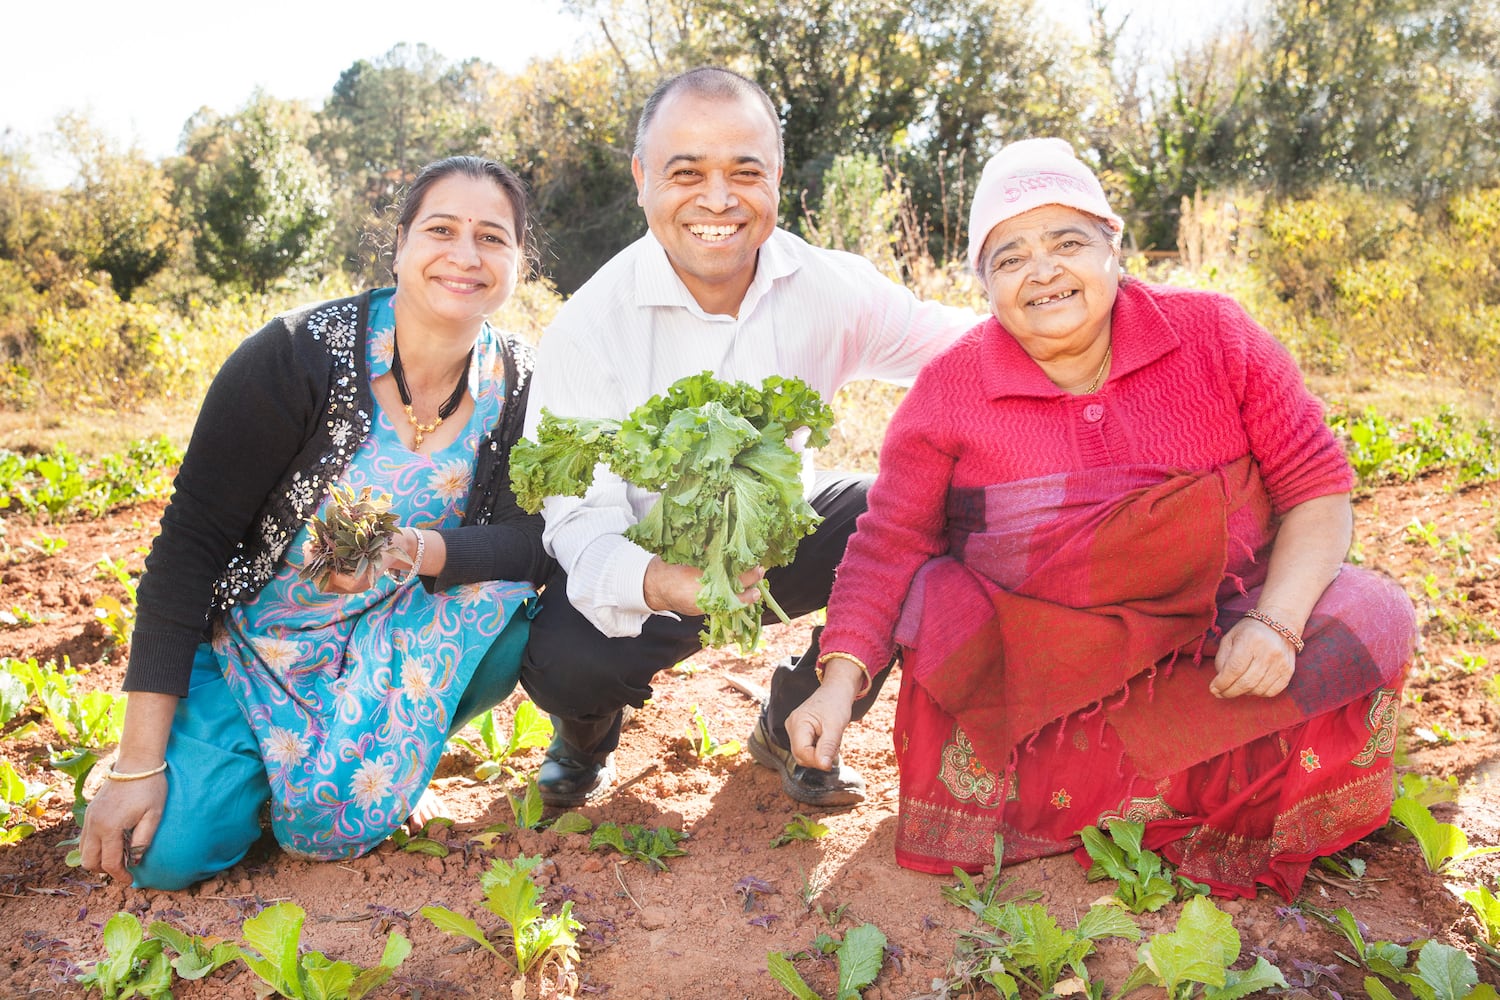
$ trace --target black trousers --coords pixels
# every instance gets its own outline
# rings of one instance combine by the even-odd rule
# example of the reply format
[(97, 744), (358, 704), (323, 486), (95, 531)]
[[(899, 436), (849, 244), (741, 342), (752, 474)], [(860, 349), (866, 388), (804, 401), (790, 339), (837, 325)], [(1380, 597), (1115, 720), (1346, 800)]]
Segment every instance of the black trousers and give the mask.
[[(558, 567), (545, 585), (522, 663), (520, 682), (534, 702), (552, 715), (566, 753), (578, 760), (600, 760), (618, 745), (623, 706), (641, 706), (652, 694), (651, 682), (658, 671), (667, 669), (701, 649), (702, 617), (651, 615), (638, 636), (613, 638), (603, 635), (567, 599), (567, 575)], [(767, 572), (771, 593), (790, 618), (796, 618), (825, 607), (839, 563), (858, 516), (865, 511), (871, 476), (819, 472), (811, 505), (825, 519), (799, 544), (794, 562)], [(814, 668), (819, 650), (816, 632), (808, 652), (773, 672), (767, 711), (774, 738), (786, 745), (785, 718), (819, 686)], [(873, 703), (889, 670), (887, 664), (877, 675), (870, 691), (854, 705), (854, 718), (859, 719)], [(763, 620), (768, 624), (779, 619), (768, 610)]]

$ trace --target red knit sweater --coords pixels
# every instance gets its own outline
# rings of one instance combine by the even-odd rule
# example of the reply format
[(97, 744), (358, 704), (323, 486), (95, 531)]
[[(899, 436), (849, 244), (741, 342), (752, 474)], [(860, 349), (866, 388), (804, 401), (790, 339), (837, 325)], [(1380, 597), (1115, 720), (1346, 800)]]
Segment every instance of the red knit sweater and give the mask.
[(894, 650), (893, 634), (902, 603), (918, 567), (948, 550), (945, 510), (950, 487), (980, 487), (1084, 468), (1145, 464), (1197, 470), (1214, 469), (1250, 453), (1258, 463), (1275, 511), (1279, 514), (1311, 498), (1350, 490), (1354, 475), (1289, 353), (1231, 299), (1221, 295), (1128, 281), (1120, 290), (1111, 318), (1113, 362), (1106, 383), (1093, 395), (1068, 395), (1054, 385), (994, 317), (983, 322), (925, 367), (891, 421), (881, 452), (881, 470), (839, 569), (821, 642), (823, 651), (852, 654), (874, 671), (887, 663)]

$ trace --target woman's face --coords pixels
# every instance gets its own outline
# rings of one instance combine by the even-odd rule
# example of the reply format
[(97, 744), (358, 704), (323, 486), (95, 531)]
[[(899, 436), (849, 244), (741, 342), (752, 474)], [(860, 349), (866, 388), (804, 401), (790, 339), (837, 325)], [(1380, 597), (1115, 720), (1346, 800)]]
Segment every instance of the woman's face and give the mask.
[(402, 308), (422, 322), (478, 327), (478, 323), (506, 302), (518, 280), (521, 244), (510, 199), (492, 180), (455, 173), (432, 184), (412, 218), (410, 226), (399, 231), (392, 270), (397, 279), (397, 297)]
[(1061, 205), (1044, 205), (998, 224), (987, 236), (980, 258), (981, 273), (993, 314), (1031, 356), (1040, 361), (1082, 352), (1099, 337), (1107, 334), (1120, 279), (1118, 254), (1097, 218)]

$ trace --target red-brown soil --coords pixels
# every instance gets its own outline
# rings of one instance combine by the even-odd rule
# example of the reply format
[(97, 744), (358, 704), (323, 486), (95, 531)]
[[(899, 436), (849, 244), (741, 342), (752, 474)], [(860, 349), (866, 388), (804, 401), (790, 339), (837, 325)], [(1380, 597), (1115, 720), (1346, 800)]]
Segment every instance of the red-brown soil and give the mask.
[[(437, 784), (456, 825), (445, 835), (455, 849), (446, 859), (401, 852), (389, 843), (358, 861), (318, 865), (290, 859), (265, 842), (227, 874), (183, 893), (134, 891), (65, 865), (62, 841), (74, 835), (67, 783), (45, 765), (53, 729), (35, 714), (13, 721), (0, 741), (0, 752), (28, 777), (55, 789), (35, 835), (0, 852), (0, 997), (79, 996), (73, 975), (102, 955), (100, 925), (124, 908), (196, 933), (236, 937), (243, 917), (273, 900), (294, 900), (309, 912), (303, 943), (332, 957), (373, 965), (391, 928), (403, 929), (415, 950), (380, 996), (424, 997), (604, 996), (624, 1000), (786, 997), (765, 969), (768, 951), (804, 951), (818, 935), (872, 921), (889, 937), (888, 957), (867, 998), (885, 1000), (995, 995), (963, 978), (954, 960), (957, 935), (975, 921), (939, 895), (951, 879), (904, 871), (892, 861), (897, 782), (889, 742), (896, 684), (845, 741), (846, 757), (867, 776), (871, 796), (861, 807), (815, 815), (832, 830), (826, 838), (772, 849), (769, 843), (798, 809), (747, 753), (699, 761), (685, 739), (695, 705), (721, 740), (747, 737), (756, 705), (728, 680), (764, 684), (775, 660), (803, 648), (809, 624), (770, 629), (764, 650), (750, 657), (708, 652), (660, 678), (656, 697), (626, 728), (619, 757), (622, 785), (606, 803), (584, 810), (591, 819), (680, 828), (691, 836), (665, 873), (589, 847), (587, 834), (506, 833), (484, 846), (470, 839), (492, 824), (512, 821), (504, 793), (518, 782), (477, 783), (473, 757), (455, 748), (444, 761)], [(1500, 692), (1491, 684), (1500, 664), (1500, 483), (1457, 489), (1441, 476), (1379, 489), (1358, 499), (1358, 556), (1402, 581), (1424, 621), (1424, 645), (1408, 687), (1402, 727), (1402, 769), (1461, 781), (1460, 799), (1434, 808), (1439, 819), (1461, 825), (1474, 845), (1500, 844)], [(86, 687), (116, 688), (125, 658), (94, 619), (94, 601), (121, 589), (97, 575), (99, 557), (124, 558), (137, 571), (162, 505), (148, 504), (95, 520), (45, 526), (10, 517), (0, 538), (0, 610), (44, 619), (40, 624), (0, 626), (0, 653), (72, 661)], [(1351, 850), (1369, 866), (1356, 884), (1310, 878), (1298, 902), (1326, 909), (1348, 906), (1369, 928), (1368, 938), (1405, 942), (1429, 936), (1469, 950), (1491, 984), (1500, 981), (1474, 941), (1479, 928), (1455, 889), (1500, 885), (1500, 858), (1469, 861), (1444, 878), (1428, 872), (1415, 844), (1388, 826)], [(571, 899), (584, 929), (575, 981), (519, 987), (504, 961), (435, 929), (417, 910), (438, 903), (496, 924), (478, 902), (480, 874), (494, 858), (523, 853), (544, 855), (547, 900)], [(1244, 942), (1243, 962), (1264, 955), (1298, 985), (1324, 970), (1299, 996), (1363, 997), (1362, 975), (1333, 955), (1348, 946), (1313, 920), (1303, 925), (1277, 896), (1224, 904)], [(1110, 885), (1087, 882), (1070, 855), (1007, 868), (1018, 889), (1034, 889), (1065, 927)], [(238, 962), (204, 982), (177, 984), (179, 998), (251, 997), (259, 981)], [(1135, 944), (1108, 940), (1088, 965), (1111, 996), (1135, 964)], [(802, 974), (826, 996), (832, 995), (834, 964), (801, 961)], [(1175, 926), (1178, 905), (1138, 920), (1145, 935)], [(67, 547), (50, 557), (26, 543), (41, 534), (67, 539)], [(1452, 543), (1434, 548), (1407, 530), (1414, 518)], [(748, 899), (735, 886), (748, 875), (773, 887)], [(535, 769), (541, 751), (530, 750), (519, 765)], [(12, 735), (29, 720), (39, 722), (32, 735)], [(499, 712), (506, 732), (514, 699)]]

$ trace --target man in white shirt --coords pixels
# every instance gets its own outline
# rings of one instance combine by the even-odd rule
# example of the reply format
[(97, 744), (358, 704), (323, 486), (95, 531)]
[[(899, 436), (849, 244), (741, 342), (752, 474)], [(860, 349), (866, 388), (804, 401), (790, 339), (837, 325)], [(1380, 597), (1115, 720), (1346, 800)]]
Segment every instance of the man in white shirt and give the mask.
[[(604, 265), (563, 307), (540, 343), (527, 423), (532, 439), (543, 407), (558, 415), (620, 418), (683, 376), (710, 370), (719, 378), (758, 384), (770, 374), (800, 377), (829, 400), (846, 382), (864, 378), (906, 380), (980, 318), (969, 311), (922, 302), (859, 256), (812, 247), (776, 225), (783, 152), (779, 119), (767, 95), (754, 82), (724, 70), (704, 67), (667, 80), (644, 103), (631, 164), (650, 232)], [(701, 612), (696, 602), (702, 568), (668, 564), (623, 537), (656, 497), (602, 472), (585, 497), (546, 500), (544, 544), (559, 562), (534, 620), (520, 680), (536, 703), (553, 714), (556, 734), (538, 778), (543, 800), (554, 806), (579, 805), (608, 793), (624, 706), (644, 704), (654, 676), (700, 649)], [(800, 545), (794, 562), (764, 574), (777, 601), (793, 618), (823, 608), (855, 519), (863, 511), (870, 477), (813, 471), (809, 460), (803, 464), (810, 503), (825, 519)], [(805, 768), (790, 756), (784, 720), (816, 687), (817, 633), (807, 654), (777, 669), (750, 747), (757, 761), (780, 772), (786, 793), (812, 805), (848, 805), (863, 799), (863, 781), (853, 769), (836, 763), (830, 772)], [(873, 702), (888, 665), (882, 664), (854, 711), (857, 719)], [(760, 571), (742, 576), (746, 602), (754, 599)]]

